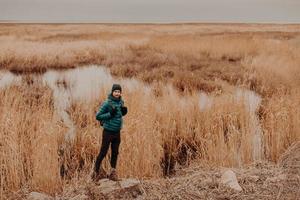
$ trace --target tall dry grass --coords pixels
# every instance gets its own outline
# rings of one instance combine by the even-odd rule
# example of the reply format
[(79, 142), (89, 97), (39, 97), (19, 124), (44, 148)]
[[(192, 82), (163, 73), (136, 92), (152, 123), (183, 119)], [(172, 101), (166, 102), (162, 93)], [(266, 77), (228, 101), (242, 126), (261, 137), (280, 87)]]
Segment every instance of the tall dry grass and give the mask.
[(52, 91), (48, 88), (33, 84), (25, 84), (18, 86), (11, 86), (0, 91), (1, 100), (0, 107), (1, 112), (0, 117), (1, 131), (0, 129), (1, 165), (1, 197), (8, 192), (17, 191), (21, 188), (25, 188), (48, 192), (53, 194), (61, 190), (61, 182), (59, 172), (59, 158), (57, 153), (62, 134), (65, 130), (53, 113)]
[[(129, 110), (128, 115), (124, 118), (125, 122), (122, 132), (122, 139), (118, 164), (118, 170), (121, 177), (153, 178), (171, 174), (179, 167), (188, 165), (193, 162), (217, 166), (237, 166), (241, 167), (254, 161), (253, 152), (256, 147), (253, 143), (253, 137), (251, 117), (242, 100), (237, 101), (234, 95), (228, 94), (212, 96), (214, 102), (210, 107), (200, 108), (199, 103), (199, 94), (182, 95), (170, 85), (158, 83), (150, 87), (137, 82), (132, 90), (124, 81), (124, 98)], [(99, 151), (102, 130), (95, 119), (95, 113), (106, 96), (111, 83), (107, 83), (99, 97), (89, 102), (73, 101), (68, 111), (77, 128), (77, 135), (74, 143), (65, 143), (63, 135), (67, 132), (67, 128), (62, 123), (54, 110), (52, 93), (49, 88), (27, 78), (23, 85), (9, 87), (1, 91), (1, 163), (1, 193), (3, 198), (22, 188), (46, 192), (54, 195), (63, 189), (64, 185), (78, 177), (85, 176), (91, 172), (96, 157)], [(294, 141), (300, 139), (299, 134), (300, 128), (299, 93), (292, 93), (288, 98), (288, 102), (284, 101), (285, 97), (270, 99), (264, 106), (263, 113), (261, 113), (261, 123), (263, 127), (263, 159), (276, 161), (283, 151)], [(109, 155), (104, 162), (104, 167), (109, 170)]]
[(279, 95), (273, 98), (269, 99), (267, 104), (263, 106), (265, 110), (261, 113), (262, 117), (262, 122), (264, 133), (265, 149), (264, 149), (267, 160), (277, 161), (280, 155), (293, 143), (300, 140), (300, 114), (299, 110), (300, 106), (300, 89), (295, 89), (297, 90), (292, 90), (291, 94)]
[[(256, 91), (263, 97), (262, 106), (256, 111), (263, 133), (263, 159), (276, 161), (281, 154), (291, 143), (300, 139), (299, 80), (299, 46), (294, 41), (298, 34), (298, 28), (293, 26), (287, 31), (282, 27), (265, 27), (268, 33), (261, 31), (262, 26), (234, 26), (235, 34), (229, 31), (230, 26), (217, 25), (187, 26), (151, 26), (100, 26), (96, 27), (32, 25), (28, 26), (8, 26), (1, 30), (0, 43), (0, 68), (20, 73), (43, 72), (50, 68), (63, 69), (91, 63), (107, 65), (114, 76), (136, 78), (152, 85), (147, 87), (141, 83), (137, 83), (132, 91), (128, 85), (124, 85), (124, 97), (129, 110), (123, 131), (118, 168), (121, 177), (153, 178), (171, 174), (177, 167), (186, 166), (193, 162), (218, 166), (241, 166), (254, 161), (253, 155), (254, 147), (250, 113), (241, 101), (236, 101), (231, 89), (240, 86)], [(68, 144), (64, 142), (63, 136), (67, 129), (55, 111), (52, 90), (27, 76), (22, 85), (8, 87), (0, 90), (1, 186), (0, 190), (1, 198), (9, 197), (13, 193), (21, 189), (27, 188), (54, 194), (62, 190), (64, 185), (80, 176), (84, 176), (90, 172), (101, 142), (101, 129), (95, 119), (95, 113), (101, 103), (106, 97), (106, 91), (102, 92), (98, 99), (90, 102), (73, 101), (68, 111), (77, 128), (77, 136), (74, 143)], [(215, 103), (208, 109), (200, 109), (198, 90), (210, 93)], [(109, 168), (108, 157), (105, 161), (105, 168)], [(103, 87), (109, 90), (110, 85)]]

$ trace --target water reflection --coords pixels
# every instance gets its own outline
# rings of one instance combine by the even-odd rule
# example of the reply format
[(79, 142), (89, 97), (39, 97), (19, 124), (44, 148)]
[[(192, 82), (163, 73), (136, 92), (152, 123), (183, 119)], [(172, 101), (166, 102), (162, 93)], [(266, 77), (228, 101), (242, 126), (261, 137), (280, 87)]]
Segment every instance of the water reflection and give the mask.
[(5, 71), (4, 73), (4, 71), (0, 71), (0, 89), (3, 88), (4, 88), (13, 84), (17, 84), (20, 83), (21, 77), (19, 76), (17, 76), (10, 72)]
[(69, 94), (73, 100), (85, 101), (89, 101), (94, 99), (98, 97), (105, 88), (106, 90), (107, 85), (113, 82), (113, 79), (109, 72), (106, 68), (102, 67), (94, 66), (90, 66), (62, 71), (58, 71), (52, 70), (46, 72), (43, 76), (43, 81), (48, 85), (54, 90), (59, 90), (57, 85), (61, 85), (60, 89), (69, 89)]

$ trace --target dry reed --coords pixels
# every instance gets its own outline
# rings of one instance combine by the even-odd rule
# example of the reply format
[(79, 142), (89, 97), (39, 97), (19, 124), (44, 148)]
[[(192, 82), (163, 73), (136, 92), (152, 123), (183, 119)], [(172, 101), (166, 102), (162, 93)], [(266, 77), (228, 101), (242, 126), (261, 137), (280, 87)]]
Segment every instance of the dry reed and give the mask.
[[(87, 34), (83, 35), (81, 26), (50, 26), (34, 25), (17, 27), (0, 25), (8, 29), (1, 29), (0, 68), (20, 73), (29, 72), (43, 72), (49, 68), (62, 69), (90, 63), (107, 65), (115, 76), (136, 78), (153, 85), (148, 89), (140, 82), (133, 91), (125, 87), (125, 99), (130, 111), (126, 117), (122, 137), (118, 169), (121, 176), (142, 178), (159, 177), (171, 174), (180, 166), (188, 166), (192, 161), (217, 166), (241, 166), (253, 162), (253, 149), (250, 116), (242, 102), (237, 102), (231, 93), (232, 87), (243, 86), (259, 93), (263, 98), (262, 106), (257, 111), (263, 133), (263, 153), (264, 159), (275, 161), (292, 142), (300, 139), (299, 80), (299, 47), (292, 42), (297, 40), (298, 26), (290, 26), (290, 32), (282, 32), (282, 26), (272, 27), (266, 26), (265, 30), (273, 29), (280, 32), (273, 32), (269, 35), (258, 31), (262, 27), (249, 27), (253, 32), (246, 32), (248, 27), (241, 26), (238, 33), (219, 33), (226, 30), (227, 26), (216, 26), (220, 32), (202, 31), (213, 26), (189, 26), (181, 31), (175, 26), (158, 27), (141, 26), (135, 29), (130, 26), (100, 26), (96, 29), (92, 26), (87, 27)], [(0, 192), (2, 198), (24, 187), (53, 194), (58, 193), (66, 183), (89, 173), (99, 149), (101, 130), (95, 119), (95, 114), (101, 102), (106, 96), (106, 92), (102, 92), (98, 99), (87, 103), (74, 100), (68, 111), (77, 128), (77, 137), (73, 144), (64, 144), (63, 135), (67, 130), (54, 111), (52, 91), (27, 77), (23, 85), (11, 86), (0, 90), (1, 185)], [(215, 103), (208, 109), (200, 109), (198, 90), (210, 92)], [(37, 29), (41, 29), (39, 34), (27, 35)], [(107, 159), (104, 166), (108, 168)], [(114, 27), (113, 31), (105, 30)]]

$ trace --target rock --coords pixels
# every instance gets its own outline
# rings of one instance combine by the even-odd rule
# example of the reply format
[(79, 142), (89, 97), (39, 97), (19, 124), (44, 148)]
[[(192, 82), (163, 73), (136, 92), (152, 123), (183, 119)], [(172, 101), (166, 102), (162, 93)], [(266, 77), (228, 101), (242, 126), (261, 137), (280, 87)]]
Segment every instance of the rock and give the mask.
[(97, 188), (102, 194), (108, 197), (119, 198), (127, 197), (134, 198), (135, 198), (142, 194), (142, 191), (140, 185), (140, 181), (135, 179), (123, 179), (120, 181), (112, 181), (108, 179), (103, 179), (99, 181), (99, 185), (100, 184)]
[(32, 192), (27, 196), (27, 200), (53, 200), (54, 198), (48, 195), (41, 193), (36, 192)]
[(242, 191), (242, 189), (238, 183), (235, 173), (231, 170), (227, 169), (229, 170), (224, 171), (221, 177), (221, 183), (233, 189), (238, 191)]
[(118, 182), (111, 181), (108, 179), (103, 179), (101, 180), (97, 183), (101, 185), (98, 188), (104, 195), (110, 193), (115, 190), (118, 190), (119, 188), (118, 184), (116, 183)]
[(120, 182), (122, 188), (129, 188), (133, 186), (139, 185), (140, 183), (140, 181), (135, 179), (127, 179)]

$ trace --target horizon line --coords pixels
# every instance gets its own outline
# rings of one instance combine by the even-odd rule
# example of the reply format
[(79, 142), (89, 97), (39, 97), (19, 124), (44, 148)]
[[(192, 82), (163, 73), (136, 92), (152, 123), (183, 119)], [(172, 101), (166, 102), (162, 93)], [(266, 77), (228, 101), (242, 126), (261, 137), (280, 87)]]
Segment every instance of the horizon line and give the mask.
[(153, 25), (161, 25), (192, 24), (247, 24), (268, 25), (300, 25), (300, 22), (249, 22), (251, 21), (247, 22), (225, 21), (187, 21), (167, 22), (128, 22), (116, 21), (112, 22), (97, 20), (85, 20), (81, 21), (75, 20), (77, 21), (71, 20), (55, 20), (51, 21), (51, 20), (47, 21), (43, 20), (0, 20), (0, 24), (7, 24), (11, 23), (14, 24), (125, 24), (130, 24), (135, 25), (133, 24), (140, 25), (148, 25), (146, 24)]

